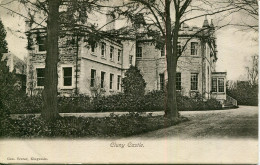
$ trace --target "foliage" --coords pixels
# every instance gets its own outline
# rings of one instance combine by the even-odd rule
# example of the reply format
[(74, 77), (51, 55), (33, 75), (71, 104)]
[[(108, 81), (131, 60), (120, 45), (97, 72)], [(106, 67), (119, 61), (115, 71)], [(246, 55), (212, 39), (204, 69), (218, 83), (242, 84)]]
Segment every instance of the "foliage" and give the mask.
[(40, 117), (31, 116), (27, 117), (22, 117), (18, 119), (13, 120), (5, 126), (5, 128), (0, 129), (0, 137), (17, 137), (22, 138), (45, 137), (58, 137), (69, 138), (92, 137), (122, 137), (134, 135), (147, 132), (174, 125), (178, 123), (183, 121), (187, 121), (187, 118), (181, 118), (175, 121), (170, 121), (166, 120), (163, 116), (158, 116), (154, 117), (150, 115), (146, 116), (143, 116), (139, 113), (130, 113), (123, 115), (119, 116), (111, 113), (109, 117), (99, 118), (66, 117), (60, 118), (55, 121), (51, 122), (47, 122)]
[[(137, 112), (162, 111), (166, 105), (165, 94), (163, 91), (153, 91), (148, 93), (142, 97), (135, 97), (131, 95), (126, 95), (122, 93), (112, 95), (108, 96), (101, 96), (96, 98), (92, 98), (87, 96), (69, 97), (59, 97), (58, 102), (58, 109), (60, 113), (69, 113), (92, 112), (116, 112), (120, 111), (129, 112)], [(191, 98), (178, 94), (177, 99), (177, 103), (180, 111), (205, 110), (214, 110), (222, 108), (221, 104), (215, 99), (211, 99), (204, 101), (200, 98)], [(32, 97), (22, 96), (15, 99), (14, 98), (10, 104), (19, 105), (19, 107), (11, 106), (8, 110), (13, 114), (19, 114), (23, 113), (27, 114), (32, 113), (40, 113), (42, 106), (42, 101), (41, 97)]]
[(9, 116), (10, 112), (10, 107), (14, 106), (18, 106), (10, 103), (19, 93), (18, 86), (16, 85), (17, 81), (17, 78), (14, 72), (10, 72), (9, 68), (7, 65), (7, 59), (3, 59), (3, 53), (6, 53), (7, 51), (7, 43), (5, 39), (6, 35), (6, 32), (3, 25), (1, 19), (0, 21), (0, 120), (2, 121), (1, 124), (5, 124), (2, 122), (5, 122), (6, 118)]
[(246, 81), (237, 81), (232, 84), (229, 81), (229, 85), (227, 89), (227, 94), (237, 100), (239, 105), (250, 105), (254, 106), (258, 105), (258, 84), (253, 85), (252, 86), (250, 82)]
[[(7, 53), (7, 49), (8, 51), (7, 47), (7, 43), (5, 39), (6, 37), (6, 31), (5, 30), (2, 22), (0, 18), (0, 57), (2, 53)], [(0, 59), (1, 61), (1, 57)]]
[(138, 68), (134, 66), (130, 66), (130, 68), (126, 71), (125, 76), (122, 80), (122, 86), (124, 90), (124, 93), (128, 95), (139, 96), (143, 96), (145, 92), (145, 90), (146, 84), (144, 79), (143, 78), (142, 74), (141, 74), (139, 69)]

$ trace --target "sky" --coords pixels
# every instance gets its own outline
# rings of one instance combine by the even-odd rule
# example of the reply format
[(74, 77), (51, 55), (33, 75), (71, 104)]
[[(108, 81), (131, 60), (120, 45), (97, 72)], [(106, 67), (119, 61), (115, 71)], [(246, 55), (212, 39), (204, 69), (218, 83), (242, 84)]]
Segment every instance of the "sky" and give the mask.
[[(220, 72), (227, 72), (227, 80), (233, 80), (244, 79), (246, 76), (246, 72), (245, 67), (248, 65), (251, 55), (258, 54), (258, 33), (253, 31), (243, 31), (236, 27), (227, 26), (217, 31), (216, 32), (218, 55), (217, 67), (216, 70)], [(6, 39), (8, 43), (8, 50), (17, 56), (22, 59), (27, 56), (27, 52), (26, 48), (27, 42), (26, 37), (24, 33), (25, 29), (25, 25), (24, 18), (17, 15), (18, 14), (11, 13), (7, 10), (1, 7), (0, 8), (0, 18), (2, 21), (7, 32), (7, 36)], [(20, 5), (11, 3), (5, 7), (10, 8), (19, 13), (25, 14), (24, 7)], [(224, 22), (230, 19), (235, 20), (242, 20), (246, 16), (242, 14), (235, 14), (226, 18), (225, 18)], [(191, 26), (196, 26), (201, 27), (203, 23), (204, 17), (193, 21), (187, 23)], [(213, 17), (208, 17), (209, 21), (211, 19), (216, 20), (222, 15), (216, 15)], [(0, 0), (0, 4), (12, 1), (10, 0)]]

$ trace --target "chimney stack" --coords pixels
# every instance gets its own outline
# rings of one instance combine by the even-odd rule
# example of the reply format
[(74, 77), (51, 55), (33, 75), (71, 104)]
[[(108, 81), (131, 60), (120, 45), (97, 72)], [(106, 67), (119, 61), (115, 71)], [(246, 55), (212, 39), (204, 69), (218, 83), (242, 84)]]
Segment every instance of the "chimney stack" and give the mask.
[(116, 29), (115, 28), (115, 19), (114, 21), (115, 17), (114, 13), (113, 13), (108, 10), (107, 9), (106, 18), (106, 30), (109, 31)]

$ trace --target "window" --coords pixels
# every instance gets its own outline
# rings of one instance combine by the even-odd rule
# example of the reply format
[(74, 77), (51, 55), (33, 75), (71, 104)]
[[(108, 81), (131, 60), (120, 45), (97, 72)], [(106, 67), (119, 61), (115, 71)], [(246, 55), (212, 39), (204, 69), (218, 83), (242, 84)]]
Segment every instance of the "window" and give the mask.
[(64, 67), (63, 70), (63, 86), (72, 86), (72, 67)]
[(120, 74), (119, 76), (118, 74), (117, 81), (117, 90), (120, 90), (121, 78)]
[(165, 47), (164, 45), (161, 49), (161, 57), (165, 56)]
[(133, 63), (132, 64), (133, 60), (133, 56), (131, 54), (129, 57), (129, 64), (132, 65)]
[(217, 78), (213, 78), (212, 81), (212, 92), (217, 92)]
[(106, 43), (103, 43), (102, 41), (101, 46), (101, 56), (104, 57), (105, 57), (106, 51)]
[(104, 88), (104, 84), (105, 76), (105, 72), (102, 72), (101, 70), (101, 88)]
[(117, 59), (119, 63), (121, 60), (121, 50), (118, 50), (118, 59)]
[(198, 90), (198, 73), (191, 73), (191, 90)]
[(110, 60), (113, 61), (114, 59), (114, 47), (112, 46), (110, 46)]
[(164, 77), (164, 73), (160, 74), (159, 73), (160, 83), (160, 90), (164, 90), (165, 81)]
[(96, 70), (92, 69), (91, 70), (91, 82), (90, 86), (93, 87), (95, 86), (96, 72)]
[(218, 92), (224, 92), (224, 78), (218, 78)]
[(181, 90), (181, 73), (176, 73), (176, 90)]
[(180, 56), (182, 52), (181, 53), (182, 50), (182, 48), (179, 42), (177, 45), (177, 50), (178, 56)]
[(46, 37), (39, 37), (38, 45), (39, 47), (39, 51), (46, 51)]
[(197, 55), (198, 43), (196, 42), (191, 42), (191, 55)]
[(113, 81), (114, 75), (112, 74), (110, 74), (110, 89), (114, 88), (113, 87)]
[(95, 43), (92, 43), (91, 46), (91, 52), (93, 52), (94, 54), (96, 45)]
[(142, 47), (137, 47), (136, 53), (136, 57), (139, 58), (143, 57), (142, 56)]
[(44, 86), (44, 68), (38, 68), (36, 69), (37, 75), (37, 86), (39, 87), (40, 86)]
[(211, 91), (214, 92), (225, 92), (224, 89), (224, 78), (213, 78), (212, 81), (212, 87)]

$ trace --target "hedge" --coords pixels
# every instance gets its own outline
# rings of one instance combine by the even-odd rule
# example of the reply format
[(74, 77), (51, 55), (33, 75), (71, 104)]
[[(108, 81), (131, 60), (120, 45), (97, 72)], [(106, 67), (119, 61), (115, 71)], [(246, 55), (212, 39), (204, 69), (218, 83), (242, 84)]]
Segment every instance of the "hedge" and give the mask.
[[(127, 95), (121, 93), (113, 95), (107, 96), (103, 96), (96, 98), (91, 98), (87, 96), (71, 97), (59, 97), (58, 102), (58, 108), (60, 113), (68, 113), (91, 112), (113, 112), (120, 111), (135, 112), (156, 111), (160, 111), (164, 110), (166, 101), (165, 98), (165, 94), (161, 91), (153, 91), (148, 93), (142, 97)], [(40, 113), (42, 106), (42, 97), (30, 97), (24, 96), (14, 98), (8, 102), (10, 104), (6, 110), (13, 114), (22, 113)], [(215, 99), (211, 99), (204, 101), (200, 98), (190, 98), (185, 96), (177, 95), (177, 106), (180, 111), (205, 110), (214, 110), (222, 108), (221, 104)]]
[(62, 117), (53, 122), (46, 122), (40, 117), (31, 116), (29, 117), (22, 117), (18, 119), (14, 120), (9, 119), (5, 120), (5, 125), (0, 126), (0, 137), (7, 138), (15, 137), (22, 138), (43, 138), (49, 137), (56, 138), (69, 138), (92, 137), (99, 137), (103, 138), (112, 137), (124, 137), (143, 133), (171, 126), (179, 123), (184, 121), (188, 121), (188, 119), (182, 117), (177, 120), (168, 120), (161, 116), (142, 116), (138, 113), (130, 113), (120, 116), (111, 113), (109, 117), (100, 118), (66, 117)]

